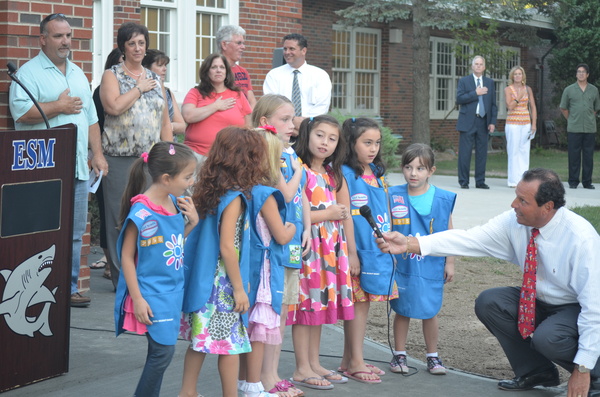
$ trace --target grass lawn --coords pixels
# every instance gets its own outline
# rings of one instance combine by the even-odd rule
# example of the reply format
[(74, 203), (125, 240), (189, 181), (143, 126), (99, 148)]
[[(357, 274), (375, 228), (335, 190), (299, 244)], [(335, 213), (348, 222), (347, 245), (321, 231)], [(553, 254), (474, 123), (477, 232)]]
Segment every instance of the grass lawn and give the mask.
[[(530, 161), (530, 168), (535, 168), (539, 167), (552, 169), (557, 172), (563, 182), (566, 182), (568, 178), (567, 157), (567, 152), (554, 149), (545, 149), (537, 148), (531, 150)], [(488, 154), (486, 169), (486, 177), (492, 177), (506, 178), (507, 174), (507, 153), (503, 151)], [(447, 175), (457, 175), (457, 161), (456, 156), (449, 156), (445, 154), (435, 154), (439, 158), (436, 162), (436, 174)], [(600, 183), (600, 151), (594, 152), (594, 160), (593, 183)], [(472, 175), (474, 171), (474, 154), (472, 155), (471, 171)]]

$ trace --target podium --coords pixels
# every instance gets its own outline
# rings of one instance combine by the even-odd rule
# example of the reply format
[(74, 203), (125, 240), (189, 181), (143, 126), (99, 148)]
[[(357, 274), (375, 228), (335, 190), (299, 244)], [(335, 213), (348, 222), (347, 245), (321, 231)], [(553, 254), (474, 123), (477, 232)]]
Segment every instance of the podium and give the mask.
[(0, 255), (0, 358), (0, 392), (63, 374), (68, 372), (73, 215), (73, 184), (75, 172), (76, 125), (70, 124), (45, 130), (0, 131)]

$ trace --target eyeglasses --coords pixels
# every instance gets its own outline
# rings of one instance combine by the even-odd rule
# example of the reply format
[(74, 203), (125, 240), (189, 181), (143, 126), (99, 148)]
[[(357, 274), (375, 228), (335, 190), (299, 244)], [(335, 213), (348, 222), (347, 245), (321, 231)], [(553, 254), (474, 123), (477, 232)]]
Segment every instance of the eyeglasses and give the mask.
[(230, 41), (228, 42), (233, 43), (239, 46), (244, 45), (245, 45), (245, 42), (243, 41)]
[(585, 71), (578, 71), (575, 73), (580, 74), (587, 74), (587, 71), (583, 70)]
[(58, 18), (62, 18), (66, 19), (66, 15), (62, 13), (54, 13), (56, 14), (51, 14), (49, 15), (45, 18), (44, 19), (45, 22), (48, 22)]

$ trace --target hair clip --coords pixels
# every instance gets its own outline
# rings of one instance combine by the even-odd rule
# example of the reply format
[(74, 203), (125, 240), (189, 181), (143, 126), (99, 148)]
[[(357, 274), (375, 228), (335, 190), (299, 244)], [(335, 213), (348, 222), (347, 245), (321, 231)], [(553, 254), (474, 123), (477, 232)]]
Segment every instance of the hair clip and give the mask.
[(354, 123), (356, 122), (356, 118), (354, 117), (351, 118), (353, 124)]
[(148, 153), (146, 152), (144, 152), (139, 156), (143, 159), (144, 163), (147, 163), (148, 161)]
[(270, 132), (275, 135), (277, 134), (277, 131), (275, 127), (271, 125), (263, 125), (261, 128)]
[(311, 122), (313, 122), (314, 118), (311, 116), (309, 120)]
[(173, 145), (171, 143), (169, 149), (168, 153), (171, 155), (175, 155), (176, 151)]

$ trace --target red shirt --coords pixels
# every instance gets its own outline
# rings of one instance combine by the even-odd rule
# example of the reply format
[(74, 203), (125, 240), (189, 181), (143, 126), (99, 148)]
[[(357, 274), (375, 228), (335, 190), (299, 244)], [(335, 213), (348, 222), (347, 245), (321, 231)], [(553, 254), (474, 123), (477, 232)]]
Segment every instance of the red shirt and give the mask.
[(248, 91), (253, 91), (253, 89), (250, 76), (247, 70), (237, 64), (233, 64), (235, 65), (231, 68), (235, 78), (235, 85), (241, 88), (246, 96)]
[(241, 92), (237, 92), (227, 89), (223, 92), (218, 94), (214, 93), (204, 99), (197, 88), (192, 88), (185, 97), (183, 104), (194, 104), (197, 108), (209, 105), (215, 102), (218, 98), (222, 97), (222, 99), (235, 98), (237, 103), (233, 108), (223, 111), (218, 111), (201, 121), (189, 124), (186, 129), (184, 143), (199, 154), (203, 155), (207, 155), (219, 131), (228, 126), (245, 126), (245, 121), (244, 117), (252, 112), (247, 99)]

